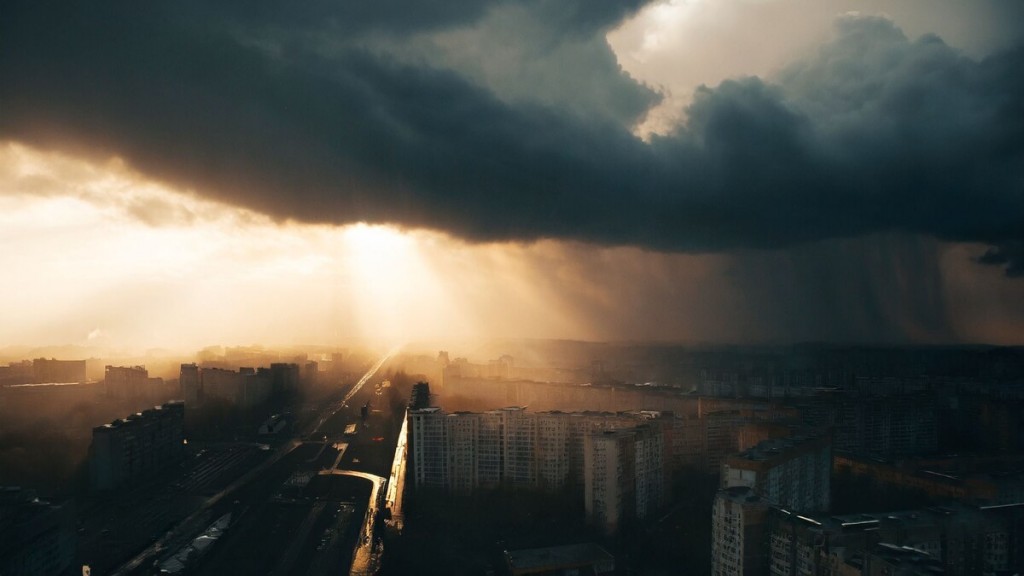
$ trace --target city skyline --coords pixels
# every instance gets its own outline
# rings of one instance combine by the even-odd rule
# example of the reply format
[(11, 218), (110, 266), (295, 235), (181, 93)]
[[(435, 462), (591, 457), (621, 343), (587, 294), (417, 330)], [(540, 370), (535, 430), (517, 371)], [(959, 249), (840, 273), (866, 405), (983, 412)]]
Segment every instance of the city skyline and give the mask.
[(1021, 193), (1024, 7), (1014, 1), (954, 2), (692, 0), (688, 2), (476, 3), (428, 12), (399, 3), (365, 11), (324, 3), (288, 9), (269, 2), (256, 9), (187, 3), (175, 8), (6, 2), (0, 30), (0, 156), (0, 268), (12, 272), (0, 292), (0, 347), (57, 345), (189, 349), (215, 344), (335, 344), (358, 336), (383, 341), (495, 337), (773, 344), (811, 341), (892, 344), (1022, 343), (1024, 331), (1024, 197)]

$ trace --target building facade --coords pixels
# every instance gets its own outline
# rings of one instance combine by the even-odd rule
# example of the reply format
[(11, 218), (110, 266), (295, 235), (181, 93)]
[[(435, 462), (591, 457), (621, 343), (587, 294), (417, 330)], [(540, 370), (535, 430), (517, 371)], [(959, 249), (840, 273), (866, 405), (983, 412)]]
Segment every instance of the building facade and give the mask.
[(75, 561), (77, 538), (74, 513), (70, 503), (52, 503), (40, 500), (33, 491), (15, 487), (0, 487), (0, 574), (7, 576), (32, 576), (46, 574), (64, 574)]
[(767, 574), (768, 547), (767, 542), (767, 525), (770, 503), (755, 493), (750, 487), (738, 486), (720, 490), (716, 496), (712, 510), (712, 576), (759, 576)]
[(830, 509), (832, 460), (831, 441), (827, 435), (815, 436), (799, 435), (785, 438), (776, 438), (762, 442), (742, 453), (726, 458), (722, 465), (721, 488), (740, 486), (750, 487), (759, 495), (780, 506), (804, 512), (825, 511)]
[(137, 399), (146, 398), (151, 395), (151, 382), (147, 369), (143, 366), (132, 366), (128, 367), (107, 365), (105, 369), (104, 380), (104, 392), (107, 397), (118, 399)]
[(511, 407), (479, 413), (461, 412), (448, 414), (436, 407), (409, 410), (410, 450), (416, 488), (440, 488), (459, 493), (498, 486), (547, 490), (567, 488), (581, 498), (590, 518), (611, 532), (616, 530), (622, 518), (645, 518), (664, 505), (667, 482), (665, 428), (669, 420), (658, 418), (654, 413), (571, 413), (555, 412), (531, 413), (520, 407)]
[(821, 576), (921, 574), (973, 575), (1008, 573), (1019, 569), (1024, 561), (1024, 505), (972, 506), (958, 504), (912, 510), (832, 516), (821, 514), (801, 514), (774, 507), (769, 514), (768, 533), (770, 544), (769, 575), (774, 576)]
[(90, 453), (90, 473), (92, 488), (103, 491), (120, 488), (150, 479), (169, 466), (181, 460), (184, 456), (183, 435), (184, 404), (180, 402), (171, 402), (95, 428)]
[(32, 360), (33, 383), (81, 383), (87, 381), (85, 360), (62, 360), (40, 358)]

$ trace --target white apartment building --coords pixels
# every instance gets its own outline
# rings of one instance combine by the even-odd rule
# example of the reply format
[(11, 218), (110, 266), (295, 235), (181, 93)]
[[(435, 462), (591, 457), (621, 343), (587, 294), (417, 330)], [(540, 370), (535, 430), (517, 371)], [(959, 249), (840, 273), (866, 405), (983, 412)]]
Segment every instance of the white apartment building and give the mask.
[(411, 445), (413, 457), (415, 486), (419, 488), (429, 487), (438, 488), (448, 488), (447, 421), (446, 415), (439, 408), (430, 407), (409, 412), (409, 421), (412, 441)]
[(532, 414), (527, 414), (524, 407), (508, 407), (499, 410), (503, 419), (503, 482), (511, 486), (535, 486), (537, 481), (535, 454), (535, 447), (537, 440), (537, 418)]
[[(416, 488), (433, 487), (462, 492), (493, 486), (528, 487), (549, 490), (571, 485), (585, 495), (589, 513), (613, 532), (621, 517), (645, 517), (663, 505), (665, 490), (665, 446), (662, 423), (650, 421), (651, 415), (597, 413), (527, 412), (524, 408), (512, 407), (481, 413), (445, 413), (439, 407), (409, 411), (410, 451)], [(597, 455), (603, 448), (603, 430), (609, 431), (608, 438), (622, 437), (623, 446), (606, 455)], [(602, 465), (614, 467), (614, 477), (599, 469)], [(590, 439), (597, 435), (597, 448), (588, 448)]]

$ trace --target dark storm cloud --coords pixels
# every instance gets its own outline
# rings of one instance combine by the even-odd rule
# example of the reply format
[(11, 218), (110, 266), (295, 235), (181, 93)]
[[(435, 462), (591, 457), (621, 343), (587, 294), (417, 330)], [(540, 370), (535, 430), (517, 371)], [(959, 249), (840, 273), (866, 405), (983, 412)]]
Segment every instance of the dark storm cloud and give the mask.
[(1024, 242), (1020, 241), (1010, 241), (999, 246), (995, 246), (991, 248), (978, 258), (978, 262), (984, 264), (1001, 266), (1005, 267), (1006, 275), (1012, 277), (1024, 277)]
[[(839, 23), (836, 39), (771, 81), (747, 77), (700, 90), (681, 128), (646, 144), (633, 136), (618, 114), (579, 114), (546, 102), (509, 101), (452, 70), (396, 60), (359, 42), (371, 33), (396, 36), (470, 25), (492, 8), (484, 3), (427, 11), (415, 3), (361, 4), (316, 2), (299, 7), (266, 0), (255, 5), (180, 3), (165, 8), (148, 3), (5, 3), (0, 23), (0, 136), (44, 147), (56, 147), (93, 155), (117, 154), (151, 176), (283, 218), (333, 222), (376, 221), (441, 229), (472, 240), (559, 238), (687, 251), (783, 247), (815, 240), (895, 230), (948, 240), (984, 242), (997, 248), (979, 261), (1015, 267), (1011, 250), (1024, 234), (1024, 50), (1016, 49), (978, 61), (968, 59), (933, 36), (910, 41), (886, 19), (846, 17)], [(579, 2), (523, 2), (523, 9), (537, 11), (536, 21), (568, 35), (598, 35), (637, 8), (636, 4)], [(594, 76), (595, 90), (626, 77)]]

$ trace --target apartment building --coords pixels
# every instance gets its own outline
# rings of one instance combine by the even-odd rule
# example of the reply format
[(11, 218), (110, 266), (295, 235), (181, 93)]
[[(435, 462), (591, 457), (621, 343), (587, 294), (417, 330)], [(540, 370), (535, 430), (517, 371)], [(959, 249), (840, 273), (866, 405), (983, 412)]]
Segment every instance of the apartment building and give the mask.
[(766, 440), (739, 454), (726, 458), (722, 465), (721, 488), (729, 488), (739, 486), (750, 487), (760, 496), (777, 505), (799, 511), (827, 511), (830, 507), (832, 456), (830, 438), (826, 435), (812, 436), (799, 435), (790, 437)]
[[(511, 407), (479, 413), (459, 412), (449, 414), (436, 407), (409, 411), (410, 451), (416, 488), (441, 488), (457, 492), (500, 486), (552, 490), (568, 486), (583, 498), (589, 514), (610, 531), (616, 530), (621, 518), (646, 517), (662, 506), (665, 498), (667, 470), (665, 464), (664, 422), (651, 413), (569, 413), (555, 412), (531, 413), (520, 407)], [(621, 438), (622, 446), (618, 448), (605, 444), (611, 438)], [(607, 470), (614, 470), (614, 478)]]
[(447, 421), (446, 414), (436, 407), (428, 407), (408, 412), (410, 437), (409, 446), (413, 458), (414, 482), (416, 488), (449, 488), (447, 433)]
[(70, 502), (48, 502), (40, 499), (34, 491), (16, 487), (0, 487), (0, 574), (7, 576), (31, 576), (43, 574), (63, 574), (70, 570), (75, 560), (77, 541), (74, 511)]
[(752, 488), (745, 486), (736, 486), (720, 490), (716, 496), (712, 510), (712, 576), (759, 576), (767, 574), (768, 543), (767, 536), (767, 526), (770, 503), (758, 495)]
[(153, 477), (162, 470), (183, 458), (183, 433), (184, 403), (172, 402), (94, 428), (90, 457), (90, 475), (93, 488), (97, 490), (110, 490), (133, 484)]
[(781, 508), (771, 509), (767, 529), (770, 548), (768, 566), (770, 576), (828, 576), (894, 574), (934, 574), (963, 575), (1008, 573), (1020, 567), (1024, 557), (1020, 543), (1024, 533), (1024, 505), (974, 506), (958, 504), (911, 510), (831, 516), (824, 514), (800, 514)]

